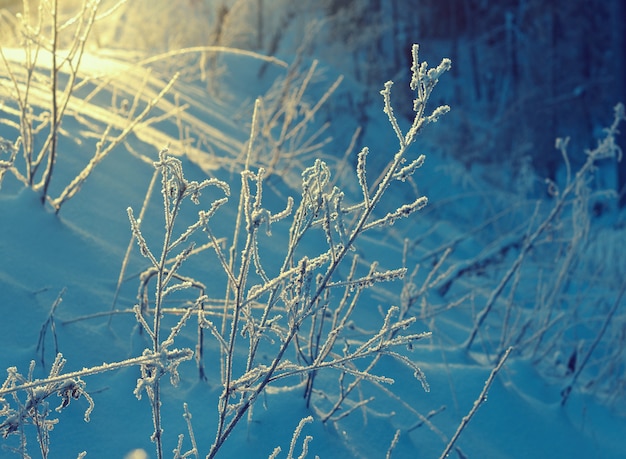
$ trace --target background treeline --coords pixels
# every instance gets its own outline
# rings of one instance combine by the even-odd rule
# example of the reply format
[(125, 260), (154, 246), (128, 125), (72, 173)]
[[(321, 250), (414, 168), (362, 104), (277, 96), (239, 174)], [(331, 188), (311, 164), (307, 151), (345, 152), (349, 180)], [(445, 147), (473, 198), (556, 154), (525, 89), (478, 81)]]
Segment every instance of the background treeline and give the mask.
[[(368, 59), (353, 54), (354, 76), (369, 86), (391, 78), (400, 84), (407, 74), (400, 72), (410, 63), (408, 50), (412, 42), (421, 42), (423, 52), (429, 55), (435, 45), (446, 50), (453, 63), (452, 73), (455, 78), (453, 116), (457, 123), (454, 135), (447, 134), (444, 150), (468, 165), (478, 162), (501, 165), (509, 163), (518, 171), (523, 162), (530, 161), (539, 176), (557, 180), (563, 159), (554, 147), (555, 137), (570, 137), (570, 160), (576, 165), (585, 161), (584, 149), (593, 148), (615, 104), (624, 100), (626, 80), (624, 65), (626, 34), (623, 18), (626, 13), (624, 0), (556, 0), (548, 2), (539, 0), (394, 0), (324, 0), (333, 33), (328, 36), (330, 41), (358, 45)], [(619, 192), (621, 205), (626, 205), (626, 162), (622, 161), (618, 168), (612, 160), (600, 178)], [(623, 145), (623, 137), (617, 140)]]

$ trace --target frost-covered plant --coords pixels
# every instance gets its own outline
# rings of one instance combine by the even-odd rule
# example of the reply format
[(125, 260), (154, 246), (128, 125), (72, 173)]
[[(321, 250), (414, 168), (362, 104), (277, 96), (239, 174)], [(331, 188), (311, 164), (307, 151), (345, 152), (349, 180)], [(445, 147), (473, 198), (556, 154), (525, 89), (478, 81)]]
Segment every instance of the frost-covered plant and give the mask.
[[(381, 229), (411, 215), (428, 203), (423, 196), (378, 216), (376, 208), (392, 185), (410, 178), (424, 162), (424, 156), (409, 157), (409, 148), (422, 128), (449, 110), (445, 105), (427, 114), (425, 105), (441, 74), (451, 66), (447, 58), (433, 70), (418, 61), (418, 46), (413, 47), (412, 89), (415, 93), (415, 117), (409, 129), (403, 133), (392, 110), (390, 81), (381, 92), (385, 110), (400, 146), (390, 157), (385, 171), (372, 182), (367, 176), (367, 148), (362, 149), (357, 158), (355, 178), (360, 190), (354, 198), (334, 185), (328, 165), (319, 159), (303, 171), (299, 201), (289, 198), (284, 209), (276, 211), (267, 208), (263, 198), (266, 170), (262, 167), (253, 172), (249, 157), (259, 124), (257, 103), (233, 226), (216, 223), (215, 215), (227, 204), (231, 187), (217, 178), (191, 182), (183, 175), (182, 162), (163, 149), (154, 165), (161, 177), (165, 229), (158, 252), (144, 237), (140, 221), (129, 207), (128, 212), (132, 234), (149, 265), (140, 276), (135, 318), (150, 343), (141, 356), (61, 375), (61, 356), (57, 357), (53, 373), (46, 379), (18, 378), (13, 370), (0, 390), (4, 433), (21, 432), (29, 418), (19, 417), (20, 408), (12, 408), (5, 395), (31, 391), (60, 393), (63, 408), (72, 397), (87, 396), (81, 377), (131, 366), (140, 367), (135, 396), (146, 394), (151, 406), (154, 431), (152, 437), (158, 459), (164, 458), (161, 378), (169, 374), (172, 385), (179, 382), (178, 366), (195, 354), (191, 349), (174, 347), (189, 319), (197, 317), (198, 337), (195, 355), (201, 379), (209, 376), (204, 367), (204, 331), (208, 331), (219, 347), (220, 367), (211, 377), (219, 377), (222, 391), (217, 400), (215, 437), (206, 457), (215, 458), (232, 432), (270, 385), (286, 388), (302, 388), (305, 397), (322, 421), (331, 420), (340, 408), (345, 416), (368, 402), (352, 400), (353, 390), (366, 381), (378, 386), (393, 383), (393, 379), (376, 373), (376, 365), (382, 356), (389, 356), (410, 369), (426, 391), (428, 386), (418, 365), (399, 350), (430, 335), (409, 330), (416, 320), (403, 309), (392, 305), (383, 308), (377, 330), (352, 332), (351, 320), (369, 286), (402, 278), (407, 270), (402, 266), (383, 270), (374, 262), (364, 269), (355, 251), (365, 233)], [(217, 260), (204, 265), (222, 268), (224, 292), (214, 292), (183, 269), (191, 257), (195, 258), (206, 249), (213, 249)], [(180, 231), (176, 223), (187, 200), (200, 205), (200, 192), (215, 186), (224, 196), (213, 200), (208, 209), (199, 211), (193, 223)], [(180, 435), (174, 457), (198, 457), (198, 452), (189, 409), (184, 409), (192, 448), (183, 452), (184, 437)], [(339, 388), (336, 394), (316, 391), (316, 379), (321, 373), (339, 374)], [(285, 246), (280, 259), (267, 259), (262, 255), (272, 236)], [(288, 455), (292, 458), (303, 426), (311, 419), (305, 418), (295, 430)], [(217, 236), (226, 229), (231, 246), (226, 252)], [(326, 411), (316, 405), (318, 401), (331, 400), (332, 406)], [(306, 437), (300, 458), (306, 455), (310, 438)], [(204, 235), (206, 242), (196, 248), (193, 241)], [(180, 307), (165, 307), (166, 300), (178, 302)], [(48, 438), (42, 436), (40, 442), (47, 448)], [(28, 396), (39, 403), (43, 398)]]
[[(415, 118), (407, 132), (403, 134), (393, 113), (391, 102), (391, 82), (387, 82), (382, 92), (385, 109), (400, 146), (391, 158), (384, 173), (375, 183), (369, 183), (366, 174), (368, 149), (364, 148), (358, 155), (356, 177), (361, 189), (361, 199), (350, 205), (341, 189), (332, 185), (330, 170), (320, 159), (302, 173), (302, 191), (299, 205), (292, 211), (291, 200), (286, 209), (275, 214), (262, 205), (264, 168), (255, 173), (245, 170), (242, 174), (242, 189), (239, 206), (238, 223), (228, 257), (215, 245), (216, 252), (229, 281), (224, 318), (230, 325), (222, 328), (228, 334), (217, 339), (226, 345), (222, 377), (223, 391), (219, 402), (217, 435), (208, 457), (213, 458), (232, 430), (269, 384), (304, 379), (309, 400), (316, 373), (330, 369), (357, 379), (389, 384), (392, 379), (374, 374), (375, 361), (382, 355), (389, 355), (409, 366), (426, 388), (423, 375), (417, 366), (393, 350), (426, 337), (428, 333), (410, 333), (405, 330), (414, 322), (414, 318), (398, 318), (398, 307), (388, 307), (379, 329), (354, 340), (350, 346), (345, 345), (346, 324), (357, 305), (360, 293), (371, 285), (400, 278), (405, 274), (405, 268), (380, 270), (374, 262), (364, 274), (358, 273), (354, 249), (365, 232), (391, 224), (398, 219), (410, 216), (426, 204), (425, 196), (403, 205), (381, 217), (373, 211), (391, 185), (412, 175), (424, 161), (423, 155), (409, 160), (407, 151), (421, 129), (447, 111), (446, 105), (426, 115), (426, 103), (441, 74), (451, 66), (447, 58), (433, 70), (418, 61), (418, 47), (414, 45), (411, 89), (415, 91)], [(273, 235), (273, 224), (293, 212), (283, 259), (278, 269), (262, 261), (263, 233)], [(233, 360), (241, 332), (247, 338), (248, 354), (244, 372), (237, 374)], [(261, 347), (273, 357), (270, 365), (260, 362), (258, 352)], [(352, 266), (348, 277), (342, 277), (339, 268), (347, 263)], [(311, 247), (310, 237), (326, 243)], [(342, 404), (348, 394), (341, 394), (337, 403)], [(332, 318), (331, 323), (323, 326), (327, 316)], [(338, 299), (333, 292), (342, 292)]]
[[(0, 82), (0, 96), (14, 102), (2, 107), (11, 116), (0, 120), (0, 122), (15, 132), (15, 139), (11, 160), (0, 162), (0, 182), (5, 171), (10, 171), (16, 178), (39, 194), (42, 204), (47, 202), (58, 212), (64, 203), (75, 195), (97, 165), (135, 130), (140, 123), (145, 121), (154, 107), (171, 88), (178, 76), (174, 76), (158, 95), (142, 100), (145, 96), (139, 91), (121, 128), (114, 116), (109, 116), (100, 134), (95, 134), (98, 138), (93, 157), (83, 168), (62, 190), (57, 197), (53, 197), (50, 187), (54, 171), (60, 152), (68, 149), (61, 140), (68, 134), (62, 127), (64, 119), (70, 116), (81, 118), (76, 107), (77, 92), (90, 79), (81, 71), (87, 43), (95, 23), (113, 13), (125, 0), (116, 1), (108, 10), (100, 11), (101, 0), (81, 0), (79, 9), (66, 17), (62, 13), (62, 6), (58, 0), (39, 0), (36, 14), (31, 8), (31, 2), (23, 0), (23, 13), (16, 22), (19, 26), (21, 38), (20, 50), (0, 48), (0, 57), (8, 78)], [(138, 100), (147, 103), (142, 110), (138, 110)], [(17, 154), (21, 149), (21, 160)]]
[[(300, 187), (298, 177), (290, 177), (304, 170), (306, 162), (319, 155), (320, 151), (331, 139), (325, 136), (330, 123), (324, 123), (314, 132), (309, 132), (313, 121), (324, 105), (342, 82), (343, 78), (339, 76), (318, 100), (312, 102), (307, 100), (306, 93), (320, 72), (318, 68), (319, 62), (314, 60), (308, 69), (302, 71), (303, 45), (284, 77), (277, 79), (262, 99), (258, 99), (257, 112), (258, 126), (254, 146), (248, 159), (249, 163), (266, 168), (266, 176), (277, 175), (294, 188)], [(246, 150), (241, 153), (246, 156)], [(239, 162), (246, 162), (245, 158)]]
[[(137, 241), (142, 255), (150, 261), (151, 267), (141, 275), (141, 279), (139, 296), (141, 303), (135, 306), (136, 318), (148, 335), (152, 343), (152, 352), (156, 355), (165, 354), (173, 344), (175, 338), (193, 312), (197, 311), (202, 324), (202, 304), (205, 300), (204, 287), (193, 279), (182, 276), (178, 273), (180, 267), (192, 253), (195, 244), (191, 243), (184, 248), (180, 248), (195, 231), (204, 227), (219, 207), (226, 202), (226, 198), (216, 200), (209, 211), (199, 211), (197, 222), (189, 227), (179, 235), (175, 234), (174, 226), (182, 204), (187, 198), (198, 205), (200, 192), (205, 188), (212, 185), (222, 188), (227, 197), (231, 192), (227, 184), (215, 179), (208, 179), (201, 182), (188, 181), (184, 176), (180, 160), (167, 155), (167, 150), (162, 150), (154, 167), (161, 171), (165, 230), (161, 254), (154, 255), (141, 233), (139, 223), (135, 218), (131, 208), (127, 208), (133, 234)], [(161, 421), (160, 378), (169, 372), (172, 384), (178, 384), (178, 374), (171, 361), (160, 365), (149, 363), (141, 366), (141, 377), (134, 392), (139, 399), (143, 391), (147, 393), (153, 412), (154, 433), (152, 439), (155, 443), (158, 458), (163, 458)], [(164, 302), (172, 293), (188, 288), (198, 288), (201, 294), (192, 306), (188, 308), (164, 340), (162, 337), (162, 323)], [(155, 277), (155, 296), (153, 301), (148, 300), (147, 284)], [(153, 315), (153, 322), (150, 326), (145, 317), (148, 312)], [(201, 353), (201, 339), (199, 339), (198, 352)], [(152, 308), (149, 312), (149, 303), (154, 303)]]
[[(95, 19), (97, 9), (84, 2), (82, 11), (75, 17), (76, 25), (73, 46), (65, 53), (60, 52), (60, 36), (63, 28), (59, 16), (58, 0), (47, 2), (40, 2), (37, 16), (31, 15), (30, 2), (24, 1), (21, 25), (24, 38), (23, 47), (25, 55), (24, 68), (14, 69), (3, 51), (0, 54), (13, 86), (14, 95), (19, 111), (19, 129), (24, 161), (24, 171), (13, 169), (14, 174), (30, 187), (41, 192), (41, 201), (45, 203), (57, 155), (59, 133), (63, 116), (77, 80), (77, 71), (84, 52), (87, 37)], [(50, 98), (48, 110), (40, 114), (35, 113), (31, 95), (37, 82), (38, 67), (43, 56), (50, 57), (49, 92)], [(60, 82), (61, 68), (69, 65), (72, 70), (68, 81), (63, 88)], [(40, 149), (37, 149), (36, 135), (43, 131), (48, 131)], [(43, 166), (43, 173), (38, 174), (39, 168)], [(50, 24), (45, 23), (44, 19), (50, 20)]]
[[(220, 347), (222, 393), (218, 401), (215, 439), (207, 457), (215, 457), (237, 424), (243, 419), (266, 388), (279, 383), (290, 386), (303, 384), (306, 400), (311, 401), (317, 373), (329, 370), (338, 371), (341, 380), (354, 379), (347, 391), (341, 389), (324, 421), (349, 401), (352, 389), (364, 381), (392, 384), (393, 379), (375, 374), (376, 362), (385, 354), (408, 366), (427, 390), (425, 378), (418, 366), (395, 349), (401, 346), (408, 346), (430, 334), (406, 331), (416, 320), (411, 317), (401, 317), (399, 308), (391, 305), (384, 312), (379, 329), (350, 339), (350, 346), (346, 345), (346, 330), (363, 291), (374, 284), (403, 278), (405, 268), (380, 270), (375, 262), (362, 274), (353, 252), (363, 234), (410, 216), (427, 203), (425, 196), (402, 205), (382, 216), (375, 215), (375, 208), (392, 184), (409, 178), (424, 162), (424, 155), (408, 158), (408, 149), (422, 128), (448, 110), (444, 105), (426, 115), (426, 103), (441, 74), (449, 68), (451, 62), (446, 59), (434, 70), (418, 62), (418, 49), (415, 45), (411, 89), (415, 91), (415, 119), (406, 134), (401, 131), (391, 105), (391, 81), (382, 92), (384, 107), (399, 143), (398, 152), (391, 157), (385, 172), (371, 184), (366, 176), (368, 148), (364, 148), (358, 155), (356, 175), (361, 191), (357, 201), (351, 204), (342, 190), (333, 184), (329, 167), (320, 159), (303, 171), (299, 205), (289, 198), (285, 208), (276, 212), (265, 207), (263, 199), (266, 170), (262, 167), (255, 172), (251, 169), (250, 153), (259, 128), (259, 102), (256, 106), (245, 168), (242, 172), (239, 200), (228, 253), (218, 242), (218, 233), (224, 230), (223, 219), (218, 226), (213, 216), (229, 197), (229, 186), (212, 178), (201, 183), (187, 181), (183, 175), (181, 162), (162, 151), (155, 166), (161, 171), (165, 216), (165, 232), (160, 256), (154, 255), (140, 229), (140, 224), (129, 209), (132, 230), (143, 256), (147, 257), (151, 265), (141, 276), (136, 316), (151, 340), (154, 354), (161, 352), (172, 344), (183, 325), (192, 314), (197, 314), (199, 331), (196, 357), (203, 377), (203, 329), (207, 329)], [(219, 304), (221, 299), (198, 281), (179, 273), (179, 268), (194, 252), (194, 246), (178, 247), (200, 229), (205, 233), (226, 279), (221, 324), (213, 322), (205, 306)], [(221, 187), (226, 196), (215, 200), (208, 211), (199, 211), (197, 220), (178, 236), (174, 236), (174, 224), (186, 197), (198, 203), (199, 192), (209, 184)], [(157, 457), (162, 458), (159, 379), (161, 374), (146, 366), (136, 392), (146, 388), (152, 405)], [(160, 338), (165, 297), (188, 288), (195, 289), (197, 299), (187, 303), (167, 339)], [(278, 231), (286, 232), (280, 240), (285, 242), (281, 261), (266, 261), (262, 256), (267, 239)], [(275, 227), (280, 222), (289, 218), (291, 222), (289, 229)], [(347, 277), (342, 276), (339, 268), (347, 264), (351, 267)], [(154, 278), (155, 295), (151, 299), (147, 287)], [(153, 314), (153, 325), (148, 325), (147, 314)], [(271, 355), (269, 364), (259, 355)], [(247, 348), (246, 358), (240, 352)]]
[(0, 187), (1, 187), (3, 178), (5, 173), (12, 168), (16, 158), (18, 151), (19, 141), (15, 144), (1, 137), (0, 138), (0, 159), (0, 180)]
[[(566, 168), (565, 184), (561, 187), (552, 182), (548, 183), (553, 199), (538, 201), (525, 231), (515, 237), (507, 234), (505, 243), (518, 248), (517, 255), (509, 265), (505, 265), (497, 282), (486, 297), (484, 305), (478, 310), (468, 337), (463, 346), (469, 350), (480, 339), (483, 346), (500, 356), (511, 346), (545, 370), (568, 381), (563, 393), (564, 404), (574, 386), (578, 385), (584, 370), (590, 374), (585, 387), (599, 395), (611, 398), (622, 387), (623, 381), (620, 376), (624, 367), (622, 326), (617, 314), (625, 291), (623, 280), (616, 286), (611, 280), (591, 271), (584, 262), (585, 252), (592, 236), (592, 181), (598, 162), (605, 160), (621, 161), (622, 152), (616, 141), (619, 124), (626, 119), (623, 103), (614, 107), (613, 121), (596, 147), (586, 152), (586, 160), (578, 170), (572, 172), (567, 149), (568, 139), (557, 139), (556, 147), (562, 155)], [(528, 294), (519, 296), (517, 291), (531, 281), (536, 293), (536, 301), (532, 308), (523, 303)], [(537, 274), (536, 264), (529, 265), (533, 256), (550, 260), (550, 267)], [(499, 330), (499, 336), (483, 332), (487, 323)], [(612, 369), (589, 372), (588, 368), (594, 366)], [(612, 293), (594, 291), (598, 284)], [(502, 312), (497, 318), (494, 312), (499, 307)], [(580, 290), (573, 291), (573, 286), (582, 286)], [(467, 262), (477, 264), (480, 260)]]
[[(286, 459), (294, 459), (294, 455), (297, 442), (300, 436), (305, 425), (314, 421), (312, 416), (307, 417), (302, 419), (294, 431)], [(308, 444), (314, 437), (307, 435), (304, 439), (302, 443), (302, 449), (301, 453), (298, 457), (298, 459), (304, 459), (308, 453)], [(269, 459), (276, 459), (282, 450), (278, 445), (269, 457)]]
[[(59, 421), (51, 417), (54, 413), (50, 406), (48, 398), (55, 395), (61, 399), (59, 406), (53, 411), (60, 412), (69, 405), (72, 399), (85, 398), (89, 404), (83, 417), (87, 423), (94, 406), (93, 400), (85, 389), (85, 383), (79, 378), (59, 377), (66, 362), (59, 353), (51, 367), (47, 380), (33, 385), (33, 374), (36, 364), (32, 360), (27, 377), (19, 373), (16, 367), (9, 368), (7, 378), (0, 389), (0, 432), (5, 439), (11, 435), (18, 435), (20, 439), (19, 447), (14, 451), (28, 458), (26, 451), (26, 436), (25, 429), (29, 426), (33, 426), (42, 457), (47, 459), (50, 449), (50, 432)], [(24, 393), (24, 398), (19, 397), (18, 388)], [(9, 393), (12, 395), (12, 401), (4, 396)]]
[[(178, 364), (183, 361), (191, 359), (194, 353), (190, 350), (184, 349), (180, 350), (172, 349), (155, 354), (147, 350), (140, 356), (113, 363), (106, 363), (70, 373), (62, 373), (66, 360), (58, 353), (47, 378), (34, 379), (33, 374), (36, 363), (31, 361), (27, 378), (19, 373), (16, 367), (7, 368), (7, 377), (0, 389), (0, 432), (4, 440), (14, 435), (19, 436), (19, 447), (10, 449), (25, 458), (29, 457), (27, 453), (26, 442), (28, 434), (27, 427), (33, 424), (43, 457), (47, 456), (50, 446), (50, 432), (59, 419), (48, 419), (52, 413), (47, 399), (54, 394), (61, 398), (61, 402), (56, 411), (60, 411), (68, 406), (72, 399), (83, 397), (89, 402), (84, 418), (88, 423), (90, 414), (94, 408), (93, 400), (86, 391), (86, 383), (81, 379), (87, 376), (113, 371), (123, 368), (134, 366), (144, 369), (154, 369), (161, 376), (167, 372), (172, 372), (174, 381)], [(84, 453), (80, 453), (79, 458), (84, 457)]]

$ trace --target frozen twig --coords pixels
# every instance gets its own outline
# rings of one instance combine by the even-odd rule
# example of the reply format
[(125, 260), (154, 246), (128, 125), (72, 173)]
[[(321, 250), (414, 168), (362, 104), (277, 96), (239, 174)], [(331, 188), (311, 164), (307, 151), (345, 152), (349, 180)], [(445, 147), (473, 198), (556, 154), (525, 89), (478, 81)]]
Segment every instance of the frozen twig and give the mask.
[(459, 437), (479, 408), (487, 399), (487, 393), (497, 374), (500, 370), (508, 357), (513, 348), (509, 347), (505, 352), (495, 367), (494, 367), (485, 383), (484, 387), (467, 415), (463, 417), (455, 433), (440, 456), (440, 459), (446, 459)]

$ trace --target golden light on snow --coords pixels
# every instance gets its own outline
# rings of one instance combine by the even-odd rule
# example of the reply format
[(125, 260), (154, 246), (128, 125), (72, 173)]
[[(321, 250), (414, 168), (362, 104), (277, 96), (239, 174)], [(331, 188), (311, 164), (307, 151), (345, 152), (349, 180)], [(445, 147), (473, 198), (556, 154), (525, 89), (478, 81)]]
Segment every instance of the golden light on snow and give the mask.
[(148, 459), (148, 455), (145, 450), (141, 449), (135, 449), (130, 452), (126, 455), (124, 459)]

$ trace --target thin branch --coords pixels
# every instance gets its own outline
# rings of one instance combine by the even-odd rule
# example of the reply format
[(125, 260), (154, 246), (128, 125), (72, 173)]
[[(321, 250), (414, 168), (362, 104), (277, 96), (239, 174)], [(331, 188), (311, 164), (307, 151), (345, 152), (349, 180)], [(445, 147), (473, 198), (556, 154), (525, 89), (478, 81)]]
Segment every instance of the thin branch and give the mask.
[(485, 383), (483, 389), (474, 403), (470, 411), (462, 420), (455, 433), (441, 455), (439, 459), (446, 459), (451, 450), (461, 434), (479, 408), (487, 399), (487, 393), (495, 377), (500, 370), (513, 348), (509, 347), (491, 373)]

